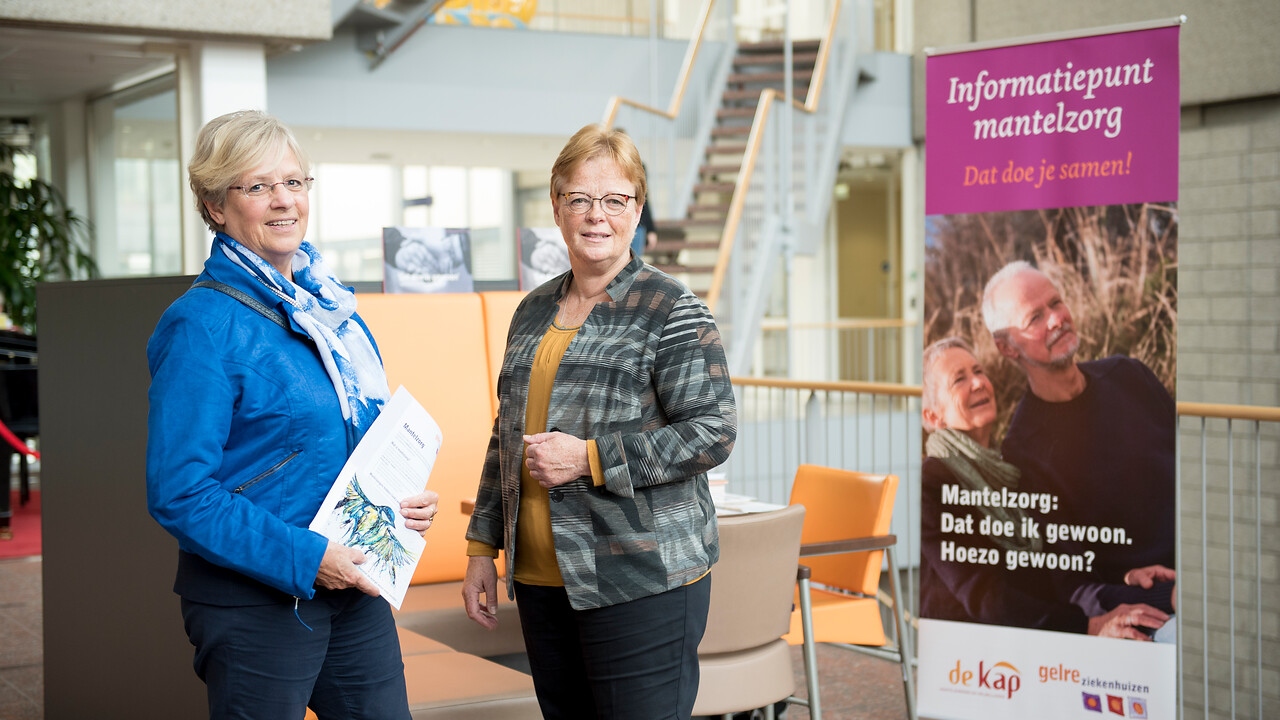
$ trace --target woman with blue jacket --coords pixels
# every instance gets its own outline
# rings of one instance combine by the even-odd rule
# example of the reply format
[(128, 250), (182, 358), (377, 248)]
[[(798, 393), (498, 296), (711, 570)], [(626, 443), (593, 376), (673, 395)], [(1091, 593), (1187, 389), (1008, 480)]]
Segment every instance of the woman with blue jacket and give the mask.
[[(202, 275), (163, 315), (147, 347), (151, 374), (147, 478), (149, 511), (179, 542), (176, 588), (198, 675), (207, 685), (211, 718), (302, 718), (308, 705), (322, 718), (409, 718), (399, 641), (388, 604), (377, 597), (379, 589), (356, 567), (365, 560), (361, 552), (326, 539), (307, 528), (351, 452), (390, 397), (377, 345), (355, 311), (355, 295), (335, 279), (314, 247), (304, 241), (309, 213), (309, 162), (290, 131), (275, 118), (253, 110), (216, 117), (201, 130), (188, 170), (199, 213), (216, 235)], [(408, 528), (425, 533), (436, 511), (437, 493), (427, 491), (404, 500), (400, 509)]]

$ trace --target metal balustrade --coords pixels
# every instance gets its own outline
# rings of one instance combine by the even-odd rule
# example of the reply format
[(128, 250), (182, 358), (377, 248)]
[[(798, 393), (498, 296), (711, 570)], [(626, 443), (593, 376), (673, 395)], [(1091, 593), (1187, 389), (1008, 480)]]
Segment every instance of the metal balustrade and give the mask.
[[(1280, 409), (1180, 402), (1178, 444), (1178, 555), (1179, 719), (1280, 718), (1280, 577)], [(891, 531), (899, 537), (899, 561), (905, 568), (904, 594), (912, 618), (918, 606), (920, 471), (922, 440), (919, 386), (852, 382), (815, 382), (738, 377), (733, 380), (740, 414), (737, 447), (724, 467), (728, 492), (753, 496), (769, 502), (786, 503), (798, 464), (813, 463), (860, 471), (897, 474), (901, 480)], [(1140, 512), (1143, 499), (1124, 497), (1121, 491), (1116, 502), (1132, 502)]]

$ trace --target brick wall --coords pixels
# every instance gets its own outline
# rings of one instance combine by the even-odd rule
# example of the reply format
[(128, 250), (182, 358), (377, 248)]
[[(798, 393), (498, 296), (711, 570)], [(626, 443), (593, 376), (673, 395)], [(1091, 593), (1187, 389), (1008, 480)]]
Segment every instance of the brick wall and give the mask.
[[(1178, 398), (1182, 400), (1280, 407), (1280, 98), (1184, 110), (1180, 178)], [(1278, 424), (1186, 418), (1181, 419), (1181, 553), (1183, 700), (1186, 719), (1280, 717), (1280, 605), (1280, 428)]]
[(1180, 181), (1178, 398), (1184, 400), (1280, 407), (1280, 144), (1280, 98), (1184, 111), (1180, 150)]

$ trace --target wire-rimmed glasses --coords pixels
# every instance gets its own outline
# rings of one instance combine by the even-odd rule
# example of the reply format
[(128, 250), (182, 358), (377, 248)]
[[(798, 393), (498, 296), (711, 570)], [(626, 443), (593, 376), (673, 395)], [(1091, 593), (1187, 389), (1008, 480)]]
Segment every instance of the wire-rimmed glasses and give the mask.
[(287, 178), (281, 181), (272, 183), (260, 182), (242, 186), (230, 186), (228, 190), (240, 190), (246, 197), (256, 199), (273, 194), (276, 186), (282, 185), (292, 193), (299, 193), (310, 189), (315, 180), (312, 176), (303, 178)]
[(607, 194), (602, 197), (597, 198), (581, 192), (560, 193), (565, 198), (568, 209), (575, 214), (586, 214), (595, 202), (599, 201), (601, 208), (607, 215), (616, 216), (624, 212), (629, 201), (635, 199), (635, 196), (616, 193)]

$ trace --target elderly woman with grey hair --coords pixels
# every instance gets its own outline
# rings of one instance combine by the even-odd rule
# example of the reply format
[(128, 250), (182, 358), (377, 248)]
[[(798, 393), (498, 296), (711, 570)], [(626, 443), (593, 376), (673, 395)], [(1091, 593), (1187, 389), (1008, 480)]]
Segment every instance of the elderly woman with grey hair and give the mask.
[[(355, 310), (355, 295), (335, 278), (316, 249), (304, 240), (309, 214), (310, 164), (290, 131), (275, 118), (254, 110), (215, 117), (199, 132), (188, 172), (198, 211), (215, 235), (202, 275), (165, 311), (147, 346), (151, 375), (147, 469), (148, 510), (179, 542), (176, 586), (198, 676), (206, 683), (211, 718), (302, 718), (309, 705), (320, 718), (410, 718), (398, 638), (391, 612), (375, 584), (359, 570), (366, 556), (308, 528), (352, 451), (390, 396), (376, 343)], [(436, 511), (438, 495), (428, 490), (403, 500), (398, 509), (407, 528), (425, 533)]]
[[(995, 450), (996, 396), (992, 383), (968, 343), (957, 337), (948, 337), (931, 344), (923, 354), (922, 424), (929, 435), (922, 469), (922, 499), (921, 618), (1004, 625), (1144, 640), (1169, 619), (1164, 611), (1140, 602), (1120, 602), (1141, 594), (1141, 589), (1093, 584), (1088, 579), (1045, 570), (1022, 569), (1007, 571), (1004, 566), (1005, 553), (1043, 550), (1041, 538), (1024, 530), (1024, 520), (1036, 521), (1035, 510), (991, 502), (968, 506), (943, 503), (944, 487), (953, 495), (972, 494), (1001, 498), (1017, 493), (1021, 473)], [(1070, 589), (1088, 585), (1091, 593), (1115, 598), (1114, 606), (1104, 614), (1088, 617), (1079, 606), (1055, 599), (1054, 586)], [(983, 525), (1001, 532), (980, 532)]]

